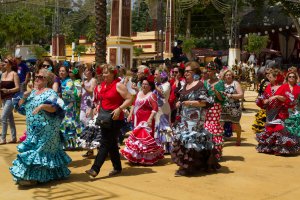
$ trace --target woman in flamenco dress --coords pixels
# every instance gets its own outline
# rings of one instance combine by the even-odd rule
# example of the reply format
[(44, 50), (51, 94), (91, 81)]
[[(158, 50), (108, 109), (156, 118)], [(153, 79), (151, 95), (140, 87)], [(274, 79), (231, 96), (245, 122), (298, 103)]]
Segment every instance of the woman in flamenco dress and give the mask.
[(214, 102), (213, 97), (208, 96), (208, 92), (201, 81), (194, 79), (195, 75), (199, 73), (199, 64), (195, 62), (188, 62), (185, 71), (186, 84), (180, 94), (179, 102), (177, 102), (177, 107), (181, 109), (181, 120), (174, 128), (174, 137), (173, 146), (171, 154), (172, 159), (179, 167), (175, 174), (177, 176), (185, 176), (196, 172), (203, 169), (207, 171), (216, 170), (220, 168), (220, 166), (216, 157), (217, 151), (214, 147), (214, 143), (212, 138), (212, 134), (204, 127), (205, 117), (208, 108), (212, 106)]
[[(156, 143), (154, 138), (155, 120), (155, 115), (158, 110), (157, 97), (152, 91), (155, 89), (154, 80), (154, 76), (149, 76), (141, 80), (142, 85), (142, 89), (137, 95), (135, 102), (134, 101), (133, 116), (134, 129), (133, 131), (125, 142), (125, 148), (121, 150), (121, 154), (131, 163), (143, 165), (151, 165), (155, 164), (159, 160), (164, 158), (164, 152), (163, 147)], [(127, 121), (129, 121), (133, 118), (130, 114)]]
[(268, 153), (276, 155), (283, 155), (296, 153), (300, 149), (299, 142), (299, 137), (292, 135), (286, 127), (284, 122), (289, 116), (288, 109), (295, 107), (295, 100), (299, 95), (299, 89), (294, 80), (288, 76), (296, 76), (296, 74), (292, 75), (293, 73), (287, 76), (287, 83), (280, 86), (284, 79), (279, 70), (275, 69), (268, 74), (268, 78), (270, 82), (265, 91), (262, 97), (257, 101), (257, 105), (266, 109), (266, 123), (264, 131), (256, 134), (256, 138), (258, 142), (257, 151), (261, 153)]

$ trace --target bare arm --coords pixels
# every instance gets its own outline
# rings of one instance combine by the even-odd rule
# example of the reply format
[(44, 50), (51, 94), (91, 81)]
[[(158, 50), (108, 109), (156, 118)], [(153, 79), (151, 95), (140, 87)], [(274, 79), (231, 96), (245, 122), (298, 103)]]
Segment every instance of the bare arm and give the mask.
[(91, 86), (90, 88), (86, 88), (84, 84), (84, 89), (85, 89), (87, 93), (92, 94), (93, 94), (95, 88), (97, 84), (97, 81), (94, 79), (92, 79)]
[(237, 94), (233, 94), (229, 95), (230, 98), (237, 99), (243, 99), (244, 97), (244, 93), (242, 89), (240, 84), (237, 82), (236, 81), (236, 86)]
[(14, 93), (19, 91), (20, 89), (20, 81), (18, 76), (17, 73), (13, 73), (13, 78), (15, 86), (15, 88), (11, 89), (9, 89), (9, 93)]
[(54, 82), (53, 87), (52, 85), (52, 89), (57, 93), (59, 92), (58, 89), (59, 91), (59, 86), (58, 82)]

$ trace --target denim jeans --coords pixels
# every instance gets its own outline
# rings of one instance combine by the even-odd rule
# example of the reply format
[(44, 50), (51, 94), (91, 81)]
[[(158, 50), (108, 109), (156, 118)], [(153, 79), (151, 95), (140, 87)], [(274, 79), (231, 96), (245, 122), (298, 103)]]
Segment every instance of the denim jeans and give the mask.
[(1, 114), (2, 126), (2, 133), (1, 138), (2, 140), (6, 140), (6, 136), (7, 132), (8, 122), (10, 125), (11, 132), (12, 138), (12, 140), (15, 141), (17, 140), (16, 135), (16, 128), (14, 120), (13, 111), (13, 106), (12, 99), (4, 99), (6, 100), (2, 100), (3, 105), (2, 116)]

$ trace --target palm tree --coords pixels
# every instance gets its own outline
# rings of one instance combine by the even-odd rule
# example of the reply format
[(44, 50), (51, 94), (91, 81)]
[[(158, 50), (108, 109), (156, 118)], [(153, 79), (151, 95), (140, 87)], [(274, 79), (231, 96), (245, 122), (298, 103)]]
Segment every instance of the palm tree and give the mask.
[(95, 59), (97, 64), (101, 64), (106, 63), (106, 45), (107, 47), (106, 39), (106, 35), (107, 15), (107, 6), (106, 8), (107, 3), (106, 0), (95, 0), (95, 8), (96, 26), (95, 45), (96, 52), (95, 53)]

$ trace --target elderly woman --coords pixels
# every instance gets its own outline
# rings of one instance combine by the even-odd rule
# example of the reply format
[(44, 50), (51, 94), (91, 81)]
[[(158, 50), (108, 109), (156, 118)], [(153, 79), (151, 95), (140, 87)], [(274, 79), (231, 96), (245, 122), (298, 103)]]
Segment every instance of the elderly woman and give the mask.
[(59, 130), (60, 125), (64, 116), (63, 101), (58, 96), (56, 92), (49, 88), (52, 86), (53, 78), (46, 69), (40, 69), (35, 76), (35, 89), (30, 92), (25, 92), (21, 100), (20, 98), (18, 110), (21, 114), (26, 114), (27, 134), (26, 140), (17, 147), (19, 152), (17, 159), (13, 161), (13, 166), (9, 169), (17, 184), (28, 186), (40, 182), (46, 182), (57, 179), (62, 179), (68, 177), (71, 171), (66, 167), (71, 161), (70, 157), (63, 151)]
[(101, 95), (100, 106), (100, 111), (97, 118), (96, 125), (100, 125), (102, 137), (101, 142), (98, 153), (96, 157), (93, 165), (91, 169), (84, 171), (88, 174), (93, 177), (97, 176), (108, 154), (109, 154), (113, 165), (113, 170), (108, 174), (111, 176), (121, 173), (122, 169), (120, 158), (118, 143), (118, 137), (120, 133), (120, 130), (124, 116), (123, 110), (132, 104), (132, 98), (129, 92), (127, 91), (126, 86), (120, 83), (120, 79), (118, 77), (118, 72), (116, 68), (108, 65), (103, 68), (103, 76), (104, 80), (101, 84), (100, 97)]
[(225, 122), (231, 122), (233, 131), (235, 131), (237, 135), (236, 144), (238, 146), (240, 146), (241, 140), (241, 127), (240, 122), (242, 111), (240, 101), (240, 99), (243, 99), (244, 94), (240, 84), (236, 81), (234, 79), (234, 72), (228, 69), (223, 72), (223, 76), (222, 78), (224, 82), (225, 89), (223, 94), (226, 96), (226, 99), (222, 109), (220, 121), (223, 127)]
[[(155, 115), (158, 109), (157, 100), (157, 96), (152, 92), (155, 88), (154, 79), (149, 75), (147, 79), (145, 76), (142, 80), (142, 90), (138, 93), (133, 107), (134, 107), (133, 117), (134, 121), (134, 129), (128, 138), (125, 143), (126, 144), (125, 148), (121, 152), (122, 154), (129, 162), (138, 164), (147, 165), (151, 165), (155, 164), (158, 160), (163, 158), (164, 151), (162, 147), (156, 143), (154, 137), (155, 119)], [(130, 115), (128, 120), (132, 120)]]
[(2, 132), (0, 144), (6, 144), (6, 138), (8, 123), (10, 124), (11, 133), (12, 139), (7, 143), (15, 143), (17, 142), (16, 133), (16, 128), (13, 113), (13, 104), (12, 99), (13, 97), (19, 90), (20, 85), (19, 80), (18, 74), (12, 69), (16, 67), (16, 63), (13, 61), (12, 57), (9, 57), (5, 59), (4, 63), (5, 63), (4, 67), (5, 71), (2, 75), (1, 77), (0, 90), (0, 94), (2, 101), (3, 105), (3, 109), (1, 117), (2, 125)]
[(180, 91), (180, 96), (178, 104), (177, 102), (177, 107), (181, 107), (181, 121), (175, 128), (174, 134), (175, 133), (172, 152), (171, 154), (172, 160), (180, 167), (174, 175), (187, 175), (201, 169), (204, 169), (208, 171), (221, 168), (215, 156), (216, 152), (212, 138), (212, 134), (204, 127), (205, 115), (209, 107), (213, 105), (214, 99), (208, 96), (208, 92), (203, 83), (199, 80), (194, 80), (194, 75), (199, 73), (199, 65), (195, 62), (190, 62), (186, 64), (185, 75), (186, 83), (182, 91)]

